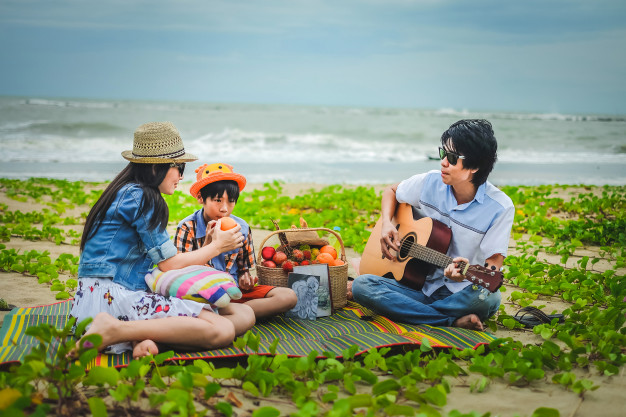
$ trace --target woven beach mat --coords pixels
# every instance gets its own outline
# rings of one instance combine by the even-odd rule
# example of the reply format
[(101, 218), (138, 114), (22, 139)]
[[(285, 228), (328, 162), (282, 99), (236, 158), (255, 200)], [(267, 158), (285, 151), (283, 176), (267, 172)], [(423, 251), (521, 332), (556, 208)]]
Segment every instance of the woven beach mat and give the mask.
[[(329, 352), (341, 357), (343, 350), (357, 344), (359, 355), (373, 348), (400, 346), (420, 345), (425, 337), (432, 348), (454, 348), (458, 349), (473, 348), (497, 340), (492, 334), (457, 328), (399, 324), (376, 314), (353, 302), (348, 302), (347, 306), (328, 317), (320, 318), (315, 321), (292, 319), (279, 316), (254, 326), (252, 330), (260, 339), (258, 354), (270, 354), (270, 346), (275, 339), (279, 340), (275, 354), (284, 354), (291, 357), (308, 356), (311, 351)], [(71, 300), (50, 305), (26, 308), (16, 308), (5, 317), (0, 333), (0, 366), (22, 361), (38, 341), (24, 333), (27, 327), (47, 323), (61, 329), (67, 321), (71, 305)], [(227, 348), (191, 353), (178, 353), (170, 360), (186, 360), (242, 357), (255, 352), (238, 349), (232, 346)], [(119, 355), (99, 354), (90, 366), (125, 367), (132, 358), (129, 352)], [(54, 355), (59, 346), (53, 343), (50, 348), (50, 353)]]

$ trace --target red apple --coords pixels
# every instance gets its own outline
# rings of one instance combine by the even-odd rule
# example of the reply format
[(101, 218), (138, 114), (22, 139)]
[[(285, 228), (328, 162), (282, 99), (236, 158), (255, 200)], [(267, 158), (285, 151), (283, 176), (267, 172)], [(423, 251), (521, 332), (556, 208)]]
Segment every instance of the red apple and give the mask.
[(274, 255), (272, 259), (275, 263), (278, 267), (278, 265), (282, 265), (287, 259), (287, 255), (283, 252), (277, 251)]
[(262, 266), (270, 268), (276, 268), (276, 264), (272, 261), (270, 260), (266, 260), (262, 262)]
[(266, 260), (271, 260), (276, 252), (274, 248), (270, 246), (267, 246), (263, 248), (261, 254), (263, 259)]

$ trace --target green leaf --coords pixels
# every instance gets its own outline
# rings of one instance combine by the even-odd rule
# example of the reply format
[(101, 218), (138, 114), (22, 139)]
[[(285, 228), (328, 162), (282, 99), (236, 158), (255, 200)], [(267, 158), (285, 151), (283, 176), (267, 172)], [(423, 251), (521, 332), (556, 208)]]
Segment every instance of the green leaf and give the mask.
[(63, 291), (61, 292), (60, 292), (55, 295), (55, 299), (58, 300), (65, 300), (70, 298), (70, 294), (64, 291)]
[(253, 383), (249, 381), (245, 381), (242, 385), (242, 389), (257, 397), (260, 395), (258, 388)]
[(255, 410), (252, 414), (252, 417), (276, 417), (280, 415), (280, 411), (277, 409), (273, 407), (268, 406), (264, 406)]
[(425, 399), (435, 405), (441, 407), (445, 406), (447, 402), (447, 394), (444, 387), (440, 384), (429, 388), (425, 391), (424, 396)]
[(393, 379), (389, 379), (376, 383), (372, 388), (372, 393), (374, 396), (378, 396), (387, 392), (392, 391), (398, 391), (401, 387), (398, 382)]
[(378, 381), (378, 377), (371, 371), (363, 368), (356, 368), (352, 370), (353, 375), (360, 377), (361, 379), (371, 385), (376, 383)]
[(540, 407), (535, 410), (531, 416), (532, 417), (560, 417), (560, 413), (557, 409), (542, 407)]
[(88, 400), (90, 410), (93, 417), (108, 417), (107, 408), (103, 400), (99, 397), (92, 396)]

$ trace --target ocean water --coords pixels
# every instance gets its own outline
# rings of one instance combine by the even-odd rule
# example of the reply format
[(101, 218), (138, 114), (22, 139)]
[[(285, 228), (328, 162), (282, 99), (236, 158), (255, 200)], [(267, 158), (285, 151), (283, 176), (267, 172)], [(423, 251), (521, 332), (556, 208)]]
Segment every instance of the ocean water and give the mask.
[(451, 123), (463, 118), (486, 118), (492, 122), (499, 146), (498, 161), (489, 180), (497, 185), (514, 184), (534, 185), (541, 184), (626, 184), (626, 116), (476, 112), (452, 109), (409, 109), (172, 102), (0, 97), (0, 177), (22, 179), (35, 176), (76, 180), (99, 181), (111, 179), (127, 164), (119, 153), (132, 147), (133, 132), (140, 124), (151, 121), (171, 121), (178, 127), (187, 150), (199, 156), (199, 162), (188, 164), (185, 181), (195, 180), (194, 170), (202, 163), (225, 162), (232, 165), (253, 184), (276, 180), (293, 183), (352, 184), (382, 184), (398, 182), (416, 173), (439, 168), (439, 161), (430, 159), (436, 156), (441, 134)]

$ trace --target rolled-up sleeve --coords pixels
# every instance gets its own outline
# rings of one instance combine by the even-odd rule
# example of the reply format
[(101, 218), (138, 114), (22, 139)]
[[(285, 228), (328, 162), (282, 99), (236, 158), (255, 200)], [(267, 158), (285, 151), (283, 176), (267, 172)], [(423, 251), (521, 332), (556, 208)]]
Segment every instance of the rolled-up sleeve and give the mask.
[(168, 240), (166, 242), (159, 246), (154, 247), (148, 250), (148, 255), (152, 260), (154, 264), (158, 264), (165, 260), (173, 257), (177, 254), (177, 250), (175, 246), (172, 241)]

